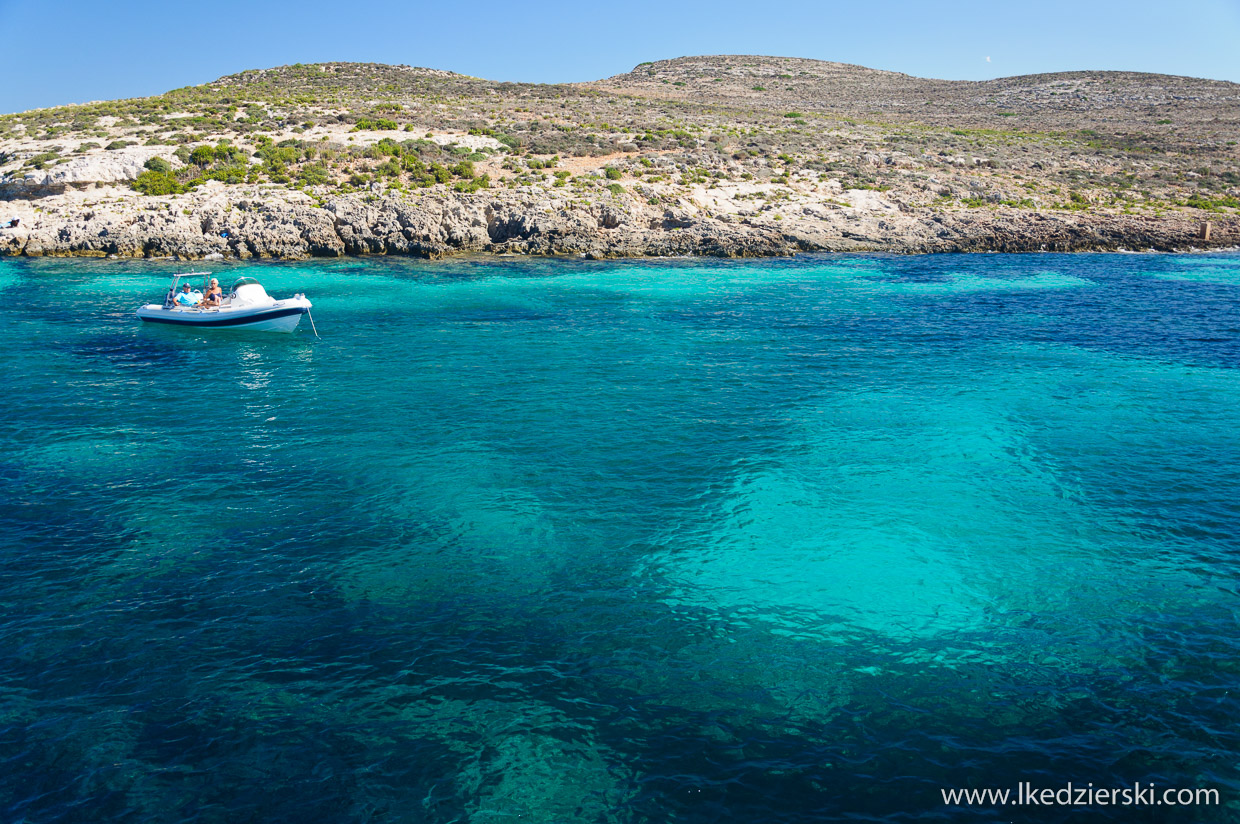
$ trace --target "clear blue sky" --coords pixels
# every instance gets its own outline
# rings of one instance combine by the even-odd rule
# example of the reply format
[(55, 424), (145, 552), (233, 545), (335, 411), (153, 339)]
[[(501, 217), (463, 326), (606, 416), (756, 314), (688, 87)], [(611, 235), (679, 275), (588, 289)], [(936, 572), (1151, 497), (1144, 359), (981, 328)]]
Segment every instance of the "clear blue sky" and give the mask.
[(0, 113), (84, 101), (154, 94), (251, 68), (337, 60), (400, 63), (438, 68), (499, 80), (548, 82), (591, 80), (623, 72), (642, 61), (697, 54), (765, 54), (834, 60), (929, 77), (975, 79), (1074, 69), (1123, 69), (1191, 75), (1240, 82), (1240, 0), (994, 2), (911, 0), (762, 0), (575, 2), (340, 0), (277, 4), (223, 0), (196, 3), (57, 0), (0, 0)]

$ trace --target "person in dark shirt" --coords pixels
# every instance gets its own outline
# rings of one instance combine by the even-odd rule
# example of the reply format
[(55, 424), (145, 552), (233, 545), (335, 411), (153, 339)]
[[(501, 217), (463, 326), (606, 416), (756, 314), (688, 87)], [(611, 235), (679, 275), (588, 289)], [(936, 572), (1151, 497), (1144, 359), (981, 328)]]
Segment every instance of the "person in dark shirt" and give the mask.
[(217, 307), (221, 305), (223, 296), (222, 290), (217, 279), (213, 278), (210, 281), (209, 287), (202, 300), (200, 305), (204, 307)]

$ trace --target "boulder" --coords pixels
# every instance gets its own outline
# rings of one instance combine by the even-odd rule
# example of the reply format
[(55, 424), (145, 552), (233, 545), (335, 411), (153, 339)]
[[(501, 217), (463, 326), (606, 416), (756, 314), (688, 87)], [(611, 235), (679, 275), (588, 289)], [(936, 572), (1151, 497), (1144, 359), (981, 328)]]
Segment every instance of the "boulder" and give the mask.
[[(88, 188), (98, 185), (123, 184), (134, 180), (145, 170), (144, 165), (151, 157), (169, 155), (169, 147), (153, 146), (149, 147), (131, 147), (123, 150), (107, 151), (73, 158), (63, 163), (40, 170), (11, 175), (0, 179), (0, 193), (6, 197), (42, 197), (62, 193), (71, 188)], [(169, 160), (175, 167), (180, 162)]]

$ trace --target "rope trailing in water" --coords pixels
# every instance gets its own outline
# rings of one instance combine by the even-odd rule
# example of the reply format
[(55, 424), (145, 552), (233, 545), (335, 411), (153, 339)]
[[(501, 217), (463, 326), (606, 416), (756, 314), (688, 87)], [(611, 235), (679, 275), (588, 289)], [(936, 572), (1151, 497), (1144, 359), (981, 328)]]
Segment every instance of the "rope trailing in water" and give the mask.
[(314, 323), (312, 314), (308, 309), (306, 315), (309, 317), (316, 339), (322, 340), (318, 333)]

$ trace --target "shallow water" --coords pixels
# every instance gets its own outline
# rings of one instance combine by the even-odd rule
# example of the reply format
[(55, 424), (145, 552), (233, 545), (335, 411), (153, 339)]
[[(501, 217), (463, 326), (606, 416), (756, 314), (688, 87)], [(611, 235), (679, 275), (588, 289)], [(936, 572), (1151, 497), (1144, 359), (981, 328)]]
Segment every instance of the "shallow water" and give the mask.
[(273, 294), (307, 291), (322, 336), (189, 331), (140, 325), (132, 309), (159, 296), (173, 263), (1, 260), (0, 464), (0, 821), (103, 821), (1011, 821), (1010, 807), (944, 807), (940, 788), (1086, 785), (1218, 788), (1220, 807), (1037, 809), (1037, 820), (1228, 821), (1240, 813), (1238, 701), (1240, 662), (1240, 255), (1060, 255), (903, 257), (810, 256), (773, 262), (353, 261), (210, 267), (224, 279), (256, 274)]

